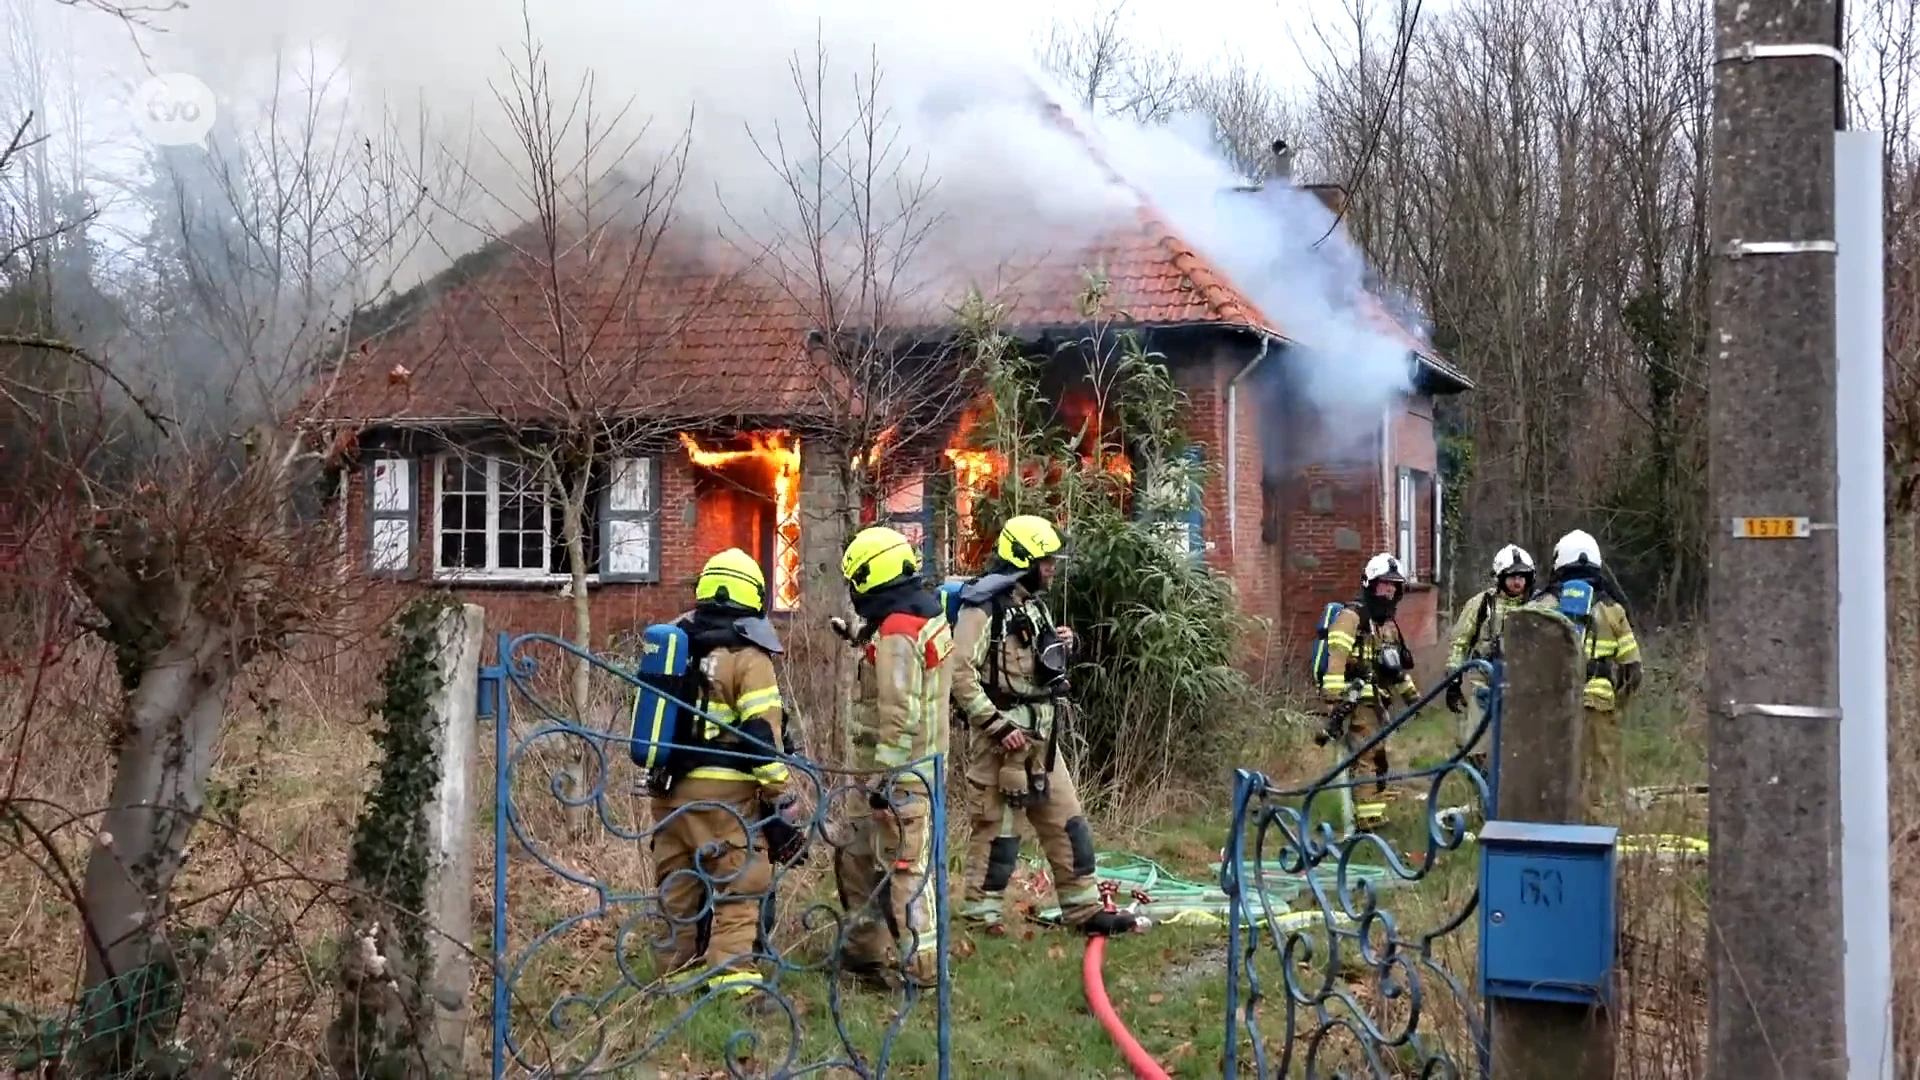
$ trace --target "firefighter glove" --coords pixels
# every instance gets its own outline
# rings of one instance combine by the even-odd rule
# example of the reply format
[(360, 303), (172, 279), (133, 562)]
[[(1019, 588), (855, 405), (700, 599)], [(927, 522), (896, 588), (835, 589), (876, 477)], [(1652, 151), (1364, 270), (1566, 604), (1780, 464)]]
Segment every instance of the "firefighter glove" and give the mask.
[(1344, 703), (1329, 713), (1321, 731), (1316, 735), (1314, 741), (1316, 746), (1325, 746), (1330, 742), (1344, 738), (1351, 709)]
[(775, 864), (789, 867), (805, 864), (808, 848), (806, 832), (776, 815), (768, 819), (763, 829), (769, 852)]

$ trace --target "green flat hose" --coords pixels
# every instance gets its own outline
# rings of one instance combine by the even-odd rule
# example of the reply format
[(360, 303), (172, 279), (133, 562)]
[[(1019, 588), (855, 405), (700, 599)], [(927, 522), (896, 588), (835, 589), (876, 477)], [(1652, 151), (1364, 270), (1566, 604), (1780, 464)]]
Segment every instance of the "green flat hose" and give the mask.
[[(1224, 925), (1233, 903), (1218, 886), (1181, 879), (1153, 860), (1129, 853), (1099, 853), (1096, 858), (1095, 877), (1116, 882), (1128, 890), (1136, 888), (1151, 894), (1151, 902), (1132, 909), (1156, 922), (1178, 925)], [(1249, 924), (1261, 917), (1261, 911), (1288, 912), (1307, 889), (1306, 875), (1286, 873), (1277, 862), (1249, 865), (1249, 871), (1265, 870), (1258, 888), (1266, 903), (1249, 906), (1245, 922)], [(1402, 883), (1384, 867), (1351, 863), (1346, 869), (1347, 879), (1354, 887), (1365, 880), (1382, 889)], [(1313, 877), (1325, 891), (1337, 888), (1339, 867), (1325, 864), (1313, 869)], [(1062, 913), (1055, 905), (1035, 912), (1035, 917), (1042, 922), (1058, 922)], [(1317, 910), (1275, 916), (1284, 923), (1298, 916), (1321, 917)], [(1028, 857), (1025, 861), (1031, 869), (1045, 870), (1046, 860)]]

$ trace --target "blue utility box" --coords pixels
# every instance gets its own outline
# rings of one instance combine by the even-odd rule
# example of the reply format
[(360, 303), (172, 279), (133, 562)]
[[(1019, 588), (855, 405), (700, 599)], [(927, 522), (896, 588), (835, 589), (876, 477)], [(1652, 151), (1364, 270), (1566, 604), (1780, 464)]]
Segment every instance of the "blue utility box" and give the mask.
[(1481, 889), (1479, 912), (1480, 991), (1484, 999), (1498, 998), (1600, 1005), (1610, 1004), (1617, 935), (1616, 882), (1617, 829), (1609, 826), (1528, 823), (1488, 820), (1479, 834)]

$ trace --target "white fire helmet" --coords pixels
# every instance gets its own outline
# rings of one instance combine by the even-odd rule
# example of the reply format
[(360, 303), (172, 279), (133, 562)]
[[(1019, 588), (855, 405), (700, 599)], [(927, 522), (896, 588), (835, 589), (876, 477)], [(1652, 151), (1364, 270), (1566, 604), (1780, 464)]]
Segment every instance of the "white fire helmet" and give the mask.
[(1402, 583), (1406, 580), (1399, 560), (1390, 553), (1380, 553), (1369, 559), (1364, 568), (1362, 578), (1363, 587), (1370, 588), (1376, 581), (1385, 580)]
[(1499, 550), (1494, 557), (1492, 564), (1493, 578), (1498, 579), (1517, 574), (1528, 575), (1535, 573), (1535, 566), (1531, 556), (1526, 550), (1515, 544), (1509, 544)]
[(1603, 564), (1597, 541), (1584, 530), (1573, 530), (1562, 537), (1556, 544), (1554, 550), (1554, 569), (1558, 571), (1583, 561), (1597, 569)]

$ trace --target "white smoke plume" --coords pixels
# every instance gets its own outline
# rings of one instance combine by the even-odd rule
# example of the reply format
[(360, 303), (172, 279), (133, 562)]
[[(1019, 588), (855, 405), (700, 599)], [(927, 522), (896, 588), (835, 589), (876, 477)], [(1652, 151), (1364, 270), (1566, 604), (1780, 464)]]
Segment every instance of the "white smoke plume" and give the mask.
[[(882, 98), (905, 169), (938, 181), (934, 203), (947, 220), (925, 256), (973, 275), (1036, 248), (1073, 249), (1135, 219), (1136, 191), (1111, 182), (1081, 141), (1036, 107), (1033, 88), (1045, 85), (1023, 31), (980, 18), (964, 4), (917, 5), (881, 0), (764, 0), (738, 5), (689, 4), (681, 0), (572, 0), (521, 7), (517, 0), (343, 0), (295, 4), (271, 0), (195, 0), (191, 8), (165, 16), (169, 33), (148, 43), (156, 70), (192, 71), (230, 103), (258, 97), (277, 57), (336, 57), (345, 71), (344, 90), (364, 117), (421, 106), (450, 145), (472, 141), (471, 167), (490, 190), (510, 190), (514, 154), (493, 89), (504, 86), (528, 26), (544, 50), (561, 100), (590, 71), (603, 111), (632, 100), (632, 125), (649, 118), (656, 153), (692, 119), (689, 176), (677, 210), (698, 227), (726, 233), (791, 216), (793, 198), (766, 159), (776, 130), (792, 152), (805, 137), (806, 116), (791, 65), (811, 76), (817, 44), (830, 57), (823, 102), (831, 129), (850, 120), (853, 84), (875, 56), (883, 72)], [(1319, 201), (1300, 191), (1233, 192), (1242, 180), (1188, 123), (1149, 128), (1069, 109), (1068, 113), (1133, 189), (1145, 195), (1189, 243), (1219, 266), (1291, 338), (1330, 358), (1303, 389), (1319, 408), (1372, 418), (1408, 385), (1406, 344), (1381, 332), (1353, 310), (1364, 277), (1360, 258)], [(1047, 88), (1064, 105), (1071, 95)]]

